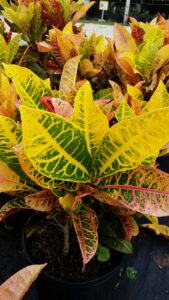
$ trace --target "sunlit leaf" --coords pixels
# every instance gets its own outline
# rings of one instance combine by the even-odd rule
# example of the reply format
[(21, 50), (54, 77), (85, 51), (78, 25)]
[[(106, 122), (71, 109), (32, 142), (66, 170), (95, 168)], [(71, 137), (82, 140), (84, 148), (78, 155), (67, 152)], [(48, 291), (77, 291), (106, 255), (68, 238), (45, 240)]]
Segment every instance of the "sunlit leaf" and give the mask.
[(125, 27), (119, 24), (115, 24), (114, 29), (114, 34), (115, 44), (116, 50), (120, 52), (123, 51), (130, 51), (134, 53), (134, 54), (138, 54), (138, 49), (136, 44), (135, 41), (131, 35)]
[(166, 88), (165, 84), (161, 81), (160, 81), (156, 89), (148, 102), (145, 106), (143, 110), (143, 112), (147, 112), (152, 111), (156, 109), (163, 108), (169, 106), (169, 95)]
[(22, 104), (32, 107), (43, 108), (42, 104), (40, 102), (40, 98), (44, 96), (52, 96), (52, 92), (47, 82), (41, 79), (30, 70), (26, 68), (15, 65), (4, 65), (5, 72), (9, 78), (11, 78), (14, 84), (21, 101)]
[(161, 235), (168, 239), (169, 239), (169, 227), (167, 225), (153, 224), (144, 224), (141, 226), (152, 230), (158, 235)]
[(71, 121), (78, 125), (81, 130), (83, 130), (86, 142), (87, 142), (87, 148), (89, 153), (92, 154), (94, 153), (96, 149), (99, 145), (103, 137), (107, 131), (108, 131), (109, 127), (108, 121), (105, 115), (102, 111), (96, 104), (93, 100), (92, 90), (90, 85), (87, 81), (78, 91), (75, 99), (74, 112), (74, 113), (71, 118)]
[(131, 119), (128, 119), (120, 122), (111, 127), (105, 135), (101, 144), (95, 156), (95, 161), (97, 173), (97, 176), (104, 177), (112, 174), (118, 172), (136, 167), (143, 162), (145, 158), (153, 156), (157, 153), (164, 144), (168, 142), (169, 138), (169, 133), (168, 129), (169, 125), (169, 108), (167, 108), (156, 110)]
[(84, 182), (90, 180), (91, 166), (91, 158), (87, 150), (86, 142), (82, 130), (75, 126), (69, 121), (58, 115), (36, 109), (33, 109), (22, 105), (20, 109), (23, 129), (23, 144), (26, 155), (38, 172), (50, 178), (78, 182), (76, 181)]
[(115, 116), (118, 121), (119, 122), (124, 120), (127, 119), (133, 118), (135, 115), (133, 110), (128, 104), (125, 99), (121, 101), (120, 105), (116, 111), (115, 114)]
[(60, 82), (59, 91), (60, 89), (60, 98), (63, 100), (67, 99), (68, 94), (69, 94), (75, 85), (77, 73), (78, 66), (81, 58), (81, 56), (76, 56), (76, 57), (69, 59), (65, 65), (63, 70)]

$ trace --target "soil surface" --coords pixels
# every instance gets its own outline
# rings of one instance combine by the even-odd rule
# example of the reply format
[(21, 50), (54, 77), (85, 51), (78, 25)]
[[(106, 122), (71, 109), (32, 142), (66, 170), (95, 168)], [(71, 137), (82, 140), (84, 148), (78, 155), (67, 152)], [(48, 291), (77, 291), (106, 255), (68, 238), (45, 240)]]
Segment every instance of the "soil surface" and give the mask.
[(55, 224), (48, 224), (40, 231), (38, 231), (29, 238), (29, 253), (33, 261), (37, 263), (42, 263), (47, 262), (48, 264), (44, 272), (58, 278), (67, 280), (71, 282), (80, 282), (95, 279), (104, 275), (113, 270), (119, 263), (122, 259), (123, 255), (113, 250), (111, 254), (111, 258), (107, 263), (99, 262), (96, 257), (87, 265), (85, 270), (82, 274), (82, 258), (79, 246), (74, 229), (70, 230), (70, 250), (68, 255), (66, 256), (63, 255), (63, 235), (62, 231), (58, 229)]

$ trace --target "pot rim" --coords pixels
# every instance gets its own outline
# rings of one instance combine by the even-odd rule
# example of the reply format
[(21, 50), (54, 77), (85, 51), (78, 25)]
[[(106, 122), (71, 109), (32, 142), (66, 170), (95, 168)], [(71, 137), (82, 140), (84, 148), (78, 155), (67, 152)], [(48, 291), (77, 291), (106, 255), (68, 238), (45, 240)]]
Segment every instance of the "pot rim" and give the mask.
[[(95, 279), (79, 282), (75, 282), (69, 281), (65, 279), (62, 279), (46, 273), (45, 273), (44, 269), (40, 274), (39, 277), (42, 277), (48, 280), (51, 280), (57, 282), (61, 284), (66, 285), (77, 288), (97, 285), (101, 282), (103, 282), (108, 278), (112, 276), (113, 274), (117, 273), (117, 271), (121, 269), (121, 267), (124, 263), (125, 260), (127, 256), (127, 254), (122, 253), (122, 257), (120, 263), (112, 270), (106, 274)], [(27, 261), (32, 264), (33, 263), (31, 258), (27, 250), (26, 243), (26, 237), (25, 233), (28, 226), (33, 217), (39, 214), (39, 212), (33, 212), (26, 222), (24, 227), (22, 231), (21, 238), (21, 242), (22, 252)]]

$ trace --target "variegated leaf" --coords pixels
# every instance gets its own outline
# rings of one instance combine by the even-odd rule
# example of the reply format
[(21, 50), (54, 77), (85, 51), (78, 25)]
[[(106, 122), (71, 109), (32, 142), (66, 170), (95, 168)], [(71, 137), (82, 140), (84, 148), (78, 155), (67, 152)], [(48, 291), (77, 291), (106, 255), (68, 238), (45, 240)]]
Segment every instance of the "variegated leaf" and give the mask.
[(11, 78), (14, 84), (21, 101), (21, 103), (30, 107), (44, 108), (43, 107), (43, 106), (40, 102), (40, 98), (44, 96), (52, 96), (52, 92), (49, 86), (48, 82), (45, 81), (40, 78), (36, 75), (30, 70), (26, 68), (18, 66), (19, 65), (5, 65), (4, 63), (4, 67), (6, 75), (10, 78)]
[(64, 189), (68, 191), (75, 191), (76, 189), (76, 183), (73, 182), (56, 180), (45, 176), (38, 172), (34, 167), (30, 161), (27, 157), (23, 149), (23, 145), (21, 144), (17, 146), (16, 153), (21, 167), (25, 174), (35, 183), (43, 188), (49, 189), (53, 189), (55, 190), (59, 188)]
[(7, 164), (10, 169), (11, 169), (19, 175), (21, 176), (24, 175), (19, 165), (19, 163), (16, 155), (12, 148), (16, 145), (21, 141), (21, 131), (13, 120), (4, 116), (0, 115), (0, 160)]
[(143, 110), (143, 112), (147, 112), (152, 111), (156, 109), (163, 108), (169, 106), (169, 95), (166, 88), (165, 84), (161, 81), (160, 81), (156, 89), (148, 102), (145, 106)]
[(76, 214), (72, 214), (72, 218), (74, 227), (75, 229), (79, 244), (83, 260), (83, 271), (84, 271), (86, 264), (92, 259), (95, 254), (97, 250), (98, 244), (98, 223), (96, 213), (89, 207), (85, 205), (82, 205), (80, 211)]
[(143, 101), (144, 99), (143, 94), (140, 89), (139, 89), (135, 86), (129, 85), (128, 83), (127, 87), (127, 91), (128, 95), (135, 99), (140, 100), (138, 101)]
[(126, 119), (130, 119), (134, 117), (135, 115), (133, 109), (130, 107), (125, 99), (123, 99), (120, 104), (118, 108), (115, 113), (115, 116), (118, 122), (122, 121)]
[(0, 53), (0, 64), (6, 62), (7, 57), (8, 53), (8, 47), (4, 38), (0, 33), (0, 50), (1, 48)]
[(98, 100), (103, 98), (106, 99), (111, 99), (111, 100), (113, 99), (113, 95), (112, 88), (105, 88), (107, 89), (103, 89), (95, 93), (93, 97), (95, 99), (93, 100)]
[(0, 222), (7, 218), (9, 216), (21, 210), (26, 209), (30, 209), (30, 207), (28, 207), (23, 199), (19, 198), (15, 199), (9, 201), (4, 205), (0, 208)]
[(154, 63), (153, 72), (154, 73), (158, 71), (160, 69), (166, 64), (169, 62), (169, 45), (167, 45), (162, 47), (161, 47), (158, 52)]
[(84, 134), (87, 145), (88, 152), (92, 155), (95, 152), (99, 145), (102, 139), (105, 134), (109, 129), (109, 126), (107, 118), (100, 108), (97, 106), (93, 99), (92, 92), (92, 90), (89, 82), (87, 81), (78, 91), (76, 97), (75, 96), (74, 113), (70, 120), (82, 130)]
[(19, 48), (19, 43), (21, 36), (21, 34), (18, 34), (14, 36), (10, 42), (8, 46), (8, 53), (7, 58), (5, 62), (8, 64), (11, 64), (16, 55)]
[(89, 181), (91, 177), (91, 158), (88, 152), (86, 142), (82, 130), (81, 130), (71, 122), (61, 117), (61, 116), (40, 110), (31, 108), (24, 106), (20, 107), (23, 130), (23, 144), (25, 153), (37, 171), (43, 175), (53, 179), (83, 182)]
[(3, 283), (0, 287), (0, 300), (19, 300), (23, 299), (24, 295), (25, 295), (29, 288), (36, 279), (41, 271), (42, 271), (47, 264), (42, 264), (40, 265), (31, 265), (26, 267), (22, 269), (16, 273)]
[[(141, 166), (133, 170), (128, 171), (115, 174), (114, 175), (101, 180), (100, 184), (101, 190), (107, 192), (112, 198), (112, 206), (115, 200), (122, 205), (134, 211), (153, 216), (169, 216), (169, 174), (163, 172), (157, 169), (151, 167)], [(105, 198), (105, 203), (111, 204), (110, 199), (108, 203)]]
[(111, 127), (105, 135), (99, 148), (95, 156), (96, 172), (96, 176), (105, 177), (113, 174), (114, 173), (137, 167), (140, 164), (148, 157), (154, 156), (160, 149), (164, 144), (168, 142), (169, 138), (169, 107), (157, 110), (156, 110), (131, 119), (125, 120), (118, 123)]
[(0, 193), (3, 192), (7, 192), (24, 191), (31, 191), (32, 189), (28, 186), (27, 185), (22, 183), (20, 177), (4, 163), (1, 160), (0, 163)]
[(156, 25), (157, 26), (150, 27), (150, 29), (145, 33), (143, 41), (143, 45), (142, 49), (140, 53), (136, 59), (136, 63), (138, 71), (144, 76), (148, 79), (152, 71), (155, 59), (159, 49), (163, 44), (164, 40), (164, 36), (162, 32), (158, 26)]
[(48, 212), (55, 208), (59, 206), (58, 200), (50, 190), (45, 190), (32, 194), (28, 195), (24, 198), (25, 200), (26, 205), (30, 207), (32, 209), (39, 211)]
[(139, 228), (137, 223), (134, 218), (129, 215), (124, 215), (120, 217), (122, 222), (125, 233), (126, 238), (130, 241), (132, 238), (132, 236), (137, 236), (139, 233)]
[(141, 226), (152, 230), (158, 235), (161, 235), (168, 239), (169, 239), (169, 226), (165, 225), (155, 224), (144, 224)]
[(66, 100), (68, 95), (74, 87), (75, 85), (77, 73), (78, 66), (81, 58), (81, 55), (74, 57), (68, 60), (64, 66), (64, 67), (61, 78), (59, 88), (60, 93), (60, 97), (62, 100)]

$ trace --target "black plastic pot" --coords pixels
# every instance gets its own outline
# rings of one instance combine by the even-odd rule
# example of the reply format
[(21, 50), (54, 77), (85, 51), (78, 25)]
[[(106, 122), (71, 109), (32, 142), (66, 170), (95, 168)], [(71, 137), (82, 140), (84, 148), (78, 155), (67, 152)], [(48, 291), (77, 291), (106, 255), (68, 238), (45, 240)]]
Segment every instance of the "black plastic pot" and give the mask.
[[(119, 265), (113, 270), (107, 274), (94, 280), (89, 281), (80, 283), (72, 283), (65, 280), (62, 280), (46, 274), (42, 272), (36, 282), (38, 288), (39, 296), (40, 300), (66, 300), (70, 299), (77, 300), (113, 300), (113, 291), (118, 283), (120, 278), (120, 271), (125, 259), (125, 255), (123, 255)], [(33, 263), (28, 252), (28, 243), (27, 239), (25, 235), (26, 228), (32, 223), (32, 219), (36, 216), (32, 215), (28, 220), (23, 231), (22, 238), (22, 243), (23, 255), (30, 265)]]

